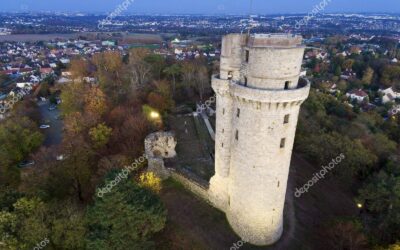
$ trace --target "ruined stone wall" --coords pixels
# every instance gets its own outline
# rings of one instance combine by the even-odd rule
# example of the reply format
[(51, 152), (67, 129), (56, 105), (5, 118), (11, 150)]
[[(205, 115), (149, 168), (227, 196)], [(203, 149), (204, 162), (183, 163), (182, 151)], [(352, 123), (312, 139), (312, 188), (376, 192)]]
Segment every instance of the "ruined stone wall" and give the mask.
[(175, 148), (177, 143), (175, 137), (175, 135), (171, 132), (157, 132), (149, 135), (145, 138), (145, 153), (148, 160), (148, 171), (154, 172), (159, 178), (165, 179), (169, 177), (170, 175), (169, 171), (165, 167), (163, 158), (172, 158), (176, 156)]
[(196, 181), (192, 179), (191, 179), (185, 175), (174, 170), (175, 169), (170, 169), (171, 177), (175, 180), (182, 184), (185, 188), (192, 192), (201, 198), (205, 200), (203, 201), (209, 202), (210, 198), (209, 197), (208, 186), (206, 186), (199, 184), (200, 183)]

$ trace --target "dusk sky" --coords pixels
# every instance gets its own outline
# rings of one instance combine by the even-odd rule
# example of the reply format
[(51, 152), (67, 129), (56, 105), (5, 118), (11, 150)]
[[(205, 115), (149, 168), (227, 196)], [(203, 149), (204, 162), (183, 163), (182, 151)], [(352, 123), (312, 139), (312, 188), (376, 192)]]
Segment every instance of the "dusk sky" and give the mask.
[[(178, 13), (211, 14), (223, 13), (232, 14), (248, 14), (250, 7), (250, 0), (135, 0), (130, 6), (126, 13), (163, 13), (167, 14)], [(68, 11), (75, 12), (79, 11), (90, 12), (111, 12), (125, 0), (0, 0), (0, 11)], [(400, 0), (325, 0), (329, 2), (325, 12), (392, 12), (400, 13)], [(324, 0), (258, 0), (253, 0), (253, 14), (260, 14), (289, 13), (303, 13), (310, 12), (314, 6)]]

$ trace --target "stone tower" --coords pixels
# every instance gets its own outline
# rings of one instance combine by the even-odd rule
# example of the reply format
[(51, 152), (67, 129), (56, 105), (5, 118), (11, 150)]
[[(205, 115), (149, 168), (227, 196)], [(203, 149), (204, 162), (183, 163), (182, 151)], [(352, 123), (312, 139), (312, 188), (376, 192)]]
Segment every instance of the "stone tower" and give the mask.
[(257, 34), (249, 36), (245, 34), (231, 34), (223, 37), (220, 70), (220, 74), (213, 76), (212, 86), (217, 95), (215, 155), (215, 173), (210, 182), (209, 196), (212, 203), (226, 213), (229, 222), (236, 233), (244, 240), (256, 245), (267, 245), (275, 243), (281, 236), (283, 229), (283, 213), (290, 163), (300, 107), (308, 96), (310, 87), (307, 80), (299, 78), (304, 51), (301, 36), (282, 34)]

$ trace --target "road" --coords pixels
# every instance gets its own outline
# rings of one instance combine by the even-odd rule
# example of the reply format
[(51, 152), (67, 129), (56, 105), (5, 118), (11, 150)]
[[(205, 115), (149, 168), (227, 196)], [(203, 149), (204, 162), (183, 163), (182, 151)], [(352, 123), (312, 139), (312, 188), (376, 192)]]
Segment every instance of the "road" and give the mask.
[(47, 109), (51, 106), (48, 100), (46, 101), (39, 101), (38, 104), (42, 118), (42, 123), (39, 125), (46, 124), (50, 125), (50, 128), (44, 129), (44, 133), (46, 137), (45, 136), (44, 146), (51, 146), (60, 144), (62, 140), (62, 136), (63, 122), (61, 119), (56, 118), (60, 115), (60, 111), (57, 109), (50, 111)]

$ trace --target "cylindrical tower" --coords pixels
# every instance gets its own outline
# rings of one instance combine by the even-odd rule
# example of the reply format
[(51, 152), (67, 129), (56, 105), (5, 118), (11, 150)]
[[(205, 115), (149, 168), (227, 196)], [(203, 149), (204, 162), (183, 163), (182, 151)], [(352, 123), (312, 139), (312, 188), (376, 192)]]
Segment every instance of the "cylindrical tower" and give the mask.
[[(213, 82), (213, 87), (217, 94), (216, 161), (216, 174), (213, 178), (210, 184), (211, 197), (216, 197), (217, 190), (223, 190), (227, 200), (223, 208), (232, 227), (243, 239), (253, 244), (260, 245), (272, 244), (280, 238), (283, 228), (283, 211), (291, 157), (300, 105), (308, 96), (310, 87), (307, 81), (299, 80), (304, 48), (301, 44), (301, 37), (290, 35), (252, 35), (248, 37), (244, 35), (241, 43), (239, 79), (223, 79), (215, 75)], [(228, 183), (215, 188), (213, 182), (222, 172)], [(219, 105), (224, 105), (225, 111), (230, 109), (229, 113), (222, 114)], [(219, 170), (217, 165), (224, 166), (224, 171)], [(225, 105), (232, 105), (228, 109)], [(223, 140), (224, 145), (218, 140)], [(231, 60), (237, 61), (236, 57)]]
[(222, 47), (220, 71), (219, 77), (213, 79), (216, 96), (216, 111), (218, 119), (216, 120), (215, 153), (215, 174), (210, 181), (210, 191), (213, 204), (222, 210), (226, 209), (228, 202), (228, 187), (231, 152), (232, 117), (233, 105), (233, 100), (230, 95), (228, 82), (232, 80), (240, 81), (240, 72), (242, 65), (242, 49), (246, 41), (246, 37), (240, 34), (231, 34), (224, 37), (222, 41)]

